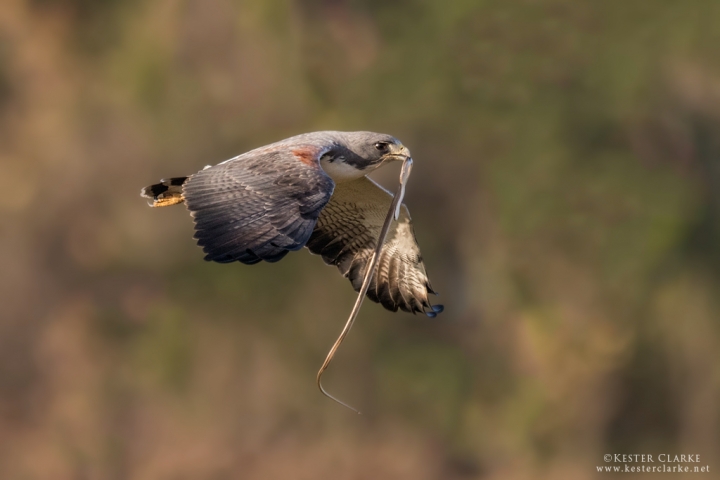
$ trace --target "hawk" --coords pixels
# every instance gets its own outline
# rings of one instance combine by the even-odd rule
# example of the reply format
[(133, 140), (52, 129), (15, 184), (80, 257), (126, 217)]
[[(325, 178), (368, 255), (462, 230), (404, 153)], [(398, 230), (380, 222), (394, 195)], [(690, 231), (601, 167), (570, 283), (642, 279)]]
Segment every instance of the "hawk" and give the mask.
[[(368, 132), (321, 131), (299, 135), (253, 150), (186, 177), (171, 178), (142, 189), (141, 195), (151, 200), (150, 206), (160, 207), (184, 203), (195, 221), (195, 238), (205, 253), (205, 260), (222, 263), (239, 262), (250, 265), (261, 261), (276, 262), (292, 251), (306, 247), (314, 254), (320, 255), (327, 264), (337, 266), (342, 275), (350, 280), (356, 292), (360, 292), (366, 268), (372, 257), (381, 228), (393, 196), (366, 175), (388, 162), (402, 161), (410, 157), (410, 151), (391, 135)], [(367, 291), (367, 297), (392, 311), (421, 312), (432, 318), (443, 310), (442, 305), (432, 305), (427, 295), (435, 293), (430, 284), (415, 236), (407, 207), (403, 204), (387, 235), (378, 264)]]

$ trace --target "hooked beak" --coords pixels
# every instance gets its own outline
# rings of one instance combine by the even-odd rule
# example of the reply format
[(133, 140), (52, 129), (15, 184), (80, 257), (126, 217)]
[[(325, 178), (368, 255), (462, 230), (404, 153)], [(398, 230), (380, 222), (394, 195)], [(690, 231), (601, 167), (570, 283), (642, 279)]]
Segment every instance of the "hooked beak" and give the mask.
[(404, 161), (412, 156), (408, 148), (403, 145), (396, 145), (392, 144), (390, 147), (390, 152), (385, 155), (385, 161)]

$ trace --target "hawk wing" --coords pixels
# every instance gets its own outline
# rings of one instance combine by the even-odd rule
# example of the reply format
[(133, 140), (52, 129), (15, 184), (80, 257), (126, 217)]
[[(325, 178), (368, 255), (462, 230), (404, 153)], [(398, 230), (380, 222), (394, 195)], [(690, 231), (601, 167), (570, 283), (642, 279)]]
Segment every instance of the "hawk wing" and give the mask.
[[(381, 229), (392, 200), (392, 195), (367, 177), (363, 177), (358, 180), (337, 184), (332, 198), (321, 213), (307, 246), (312, 253), (321, 255), (326, 264), (336, 265), (344, 276), (350, 279), (355, 290), (360, 290), (367, 265), (372, 256)], [(428, 299), (428, 293), (435, 293), (430, 285), (415, 237), (407, 208), (403, 204), (398, 221), (393, 223), (388, 233), (377, 268), (369, 287), (367, 297), (392, 311), (424, 312), (432, 318), (444, 308), (440, 305), (431, 305)]]
[(284, 144), (280, 143), (257, 149), (192, 175), (183, 186), (183, 198), (195, 221), (195, 238), (206, 254), (205, 259), (223, 263), (238, 261), (251, 265), (262, 260), (273, 262), (280, 260), (290, 251), (300, 249), (309, 239), (321, 211), (332, 195), (334, 183), (319, 166), (319, 157), (328, 149), (312, 144)]

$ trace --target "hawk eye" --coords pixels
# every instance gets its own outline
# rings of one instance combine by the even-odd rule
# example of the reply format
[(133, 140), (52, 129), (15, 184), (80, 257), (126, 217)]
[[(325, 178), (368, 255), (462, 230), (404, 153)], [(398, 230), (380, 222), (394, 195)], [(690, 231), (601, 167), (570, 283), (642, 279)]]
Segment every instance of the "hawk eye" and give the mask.
[(374, 144), (374, 147), (379, 151), (383, 152), (387, 152), (389, 147), (389, 143), (387, 142), (378, 142)]

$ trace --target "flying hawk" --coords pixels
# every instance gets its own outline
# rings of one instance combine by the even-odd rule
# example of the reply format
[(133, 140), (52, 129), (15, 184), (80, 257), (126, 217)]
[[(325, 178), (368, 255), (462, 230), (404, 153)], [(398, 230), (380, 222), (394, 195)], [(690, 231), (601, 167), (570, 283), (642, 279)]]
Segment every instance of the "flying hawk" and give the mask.
[[(295, 136), (248, 152), (186, 177), (171, 178), (142, 189), (141, 196), (151, 199), (153, 208), (185, 203), (195, 222), (195, 238), (206, 254), (205, 260), (226, 263), (237, 261), (247, 264), (279, 261), (289, 252), (306, 246), (312, 253), (320, 255), (327, 264), (337, 266), (341, 273), (350, 280), (356, 292), (360, 290), (366, 267), (372, 256), (384, 220), (393, 196), (366, 175), (386, 163), (410, 158), (410, 151), (391, 135), (368, 132), (322, 131)], [(433, 318), (444, 309), (441, 305), (431, 305), (427, 295), (433, 293), (415, 237), (407, 207), (403, 204), (398, 218), (389, 231), (374, 275), (366, 296), (391, 311), (422, 312)]]

